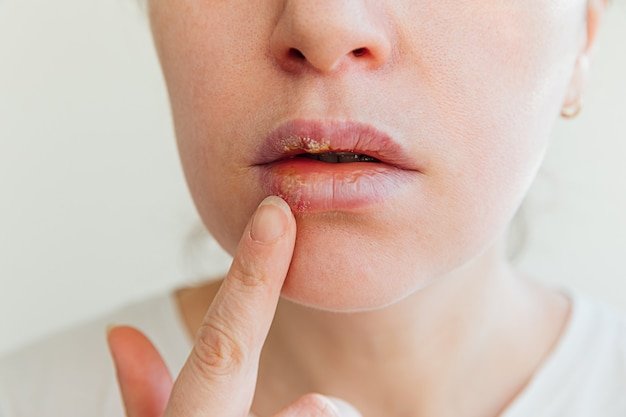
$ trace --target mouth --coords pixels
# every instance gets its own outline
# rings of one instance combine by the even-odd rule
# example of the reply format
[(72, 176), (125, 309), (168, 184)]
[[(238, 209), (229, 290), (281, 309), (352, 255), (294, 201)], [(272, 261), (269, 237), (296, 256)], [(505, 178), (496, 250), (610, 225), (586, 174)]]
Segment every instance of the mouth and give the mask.
[(254, 165), (264, 165), (295, 157), (304, 157), (331, 163), (375, 162), (394, 166), (400, 169), (419, 171), (419, 167), (412, 159), (408, 151), (389, 135), (368, 124), (349, 121), (310, 121), (302, 119), (295, 119), (282, 124), (268, 135), (263, 142), (256, 155)]
[(328, 163), (343, 163), (366, 162), (381, 162), (381, 161), (373, 157), (366, 154), (359, 154), (351, 152), (344, 152), (340, 151), (338, 152), (307, 153), (299, 153), (292, 157), (300, 158), (304, 158), (311, 159)]
[(266, 195), (277, 195), (285, 199), (294, 211), (301, 212), (330, 211), (353, 211), (364, 210), (389, 201), (415, 180), (420, 171), (406, 150), (389, 136), (370, 125), (347, 121), (333, 121), (327, 122), (298, 119), (283, 124), (269, 134), (257, 154), (254, 166), (259, 168), (260, 185)]

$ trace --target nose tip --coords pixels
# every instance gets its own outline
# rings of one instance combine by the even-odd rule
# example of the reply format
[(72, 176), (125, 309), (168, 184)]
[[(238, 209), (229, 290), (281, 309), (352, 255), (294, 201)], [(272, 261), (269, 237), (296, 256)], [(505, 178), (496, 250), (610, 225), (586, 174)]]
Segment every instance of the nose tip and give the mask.
[(302, 71), (308, 69), (323, 73), (335, 72), (347, 66), (356, 66), (374, 69), (381, 67), (388, 61), (391, 49), (391, 40), (385, 23), (367, 8), (362, 1), (356, 0), (337, 1), (337, 0), (318, 1), (287, 0), (270, 39), (270, 48), (272, 56), (284, 70), (291, 72)]

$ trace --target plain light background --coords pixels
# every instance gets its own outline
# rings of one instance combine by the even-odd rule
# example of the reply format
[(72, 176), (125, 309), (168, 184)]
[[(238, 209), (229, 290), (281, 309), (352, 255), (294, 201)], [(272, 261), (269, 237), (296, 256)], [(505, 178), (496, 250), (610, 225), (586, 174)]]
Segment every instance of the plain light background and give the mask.
[[(198, 218), (185, 185), (176, 150), (166, 93), (145, 19), (133, 0), (0, 0), (0, 353), (143, 297), (223, 273), (231, 260), (213, 241), (199, 237), (200, 245), (188, 246), (189, 236), (197, 234)], [(557, 121), (545, 163), (529, 194), (527, 205), (530, 236), (518, 267), (550, 284), (574, 286), (599, 299), (626, 311), (626, 70), (626, 6), (618, 1), (605, 20), (592, 64), (592, 74), (581, 116), (572, 122)]]

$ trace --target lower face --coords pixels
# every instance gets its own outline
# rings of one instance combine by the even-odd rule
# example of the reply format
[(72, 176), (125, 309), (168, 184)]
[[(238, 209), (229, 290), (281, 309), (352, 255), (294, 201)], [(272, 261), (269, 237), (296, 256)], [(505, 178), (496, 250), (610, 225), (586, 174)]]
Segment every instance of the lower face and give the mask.
[[(269, 194), (282, 194), (293, 208), (297, 224), (296, 247), (282, 293), (287, 299), (321, 309), (348, 311), (380, 308), (401, 299), (481, 255), (504, 232), (534, 178), (545, 153), (552, 124), (559, 112), (576, 56), (577, 41), (584, 26), (584, 0), (508, 0), (496, 2), (488, 0), (418, 0), (317, 2), (313, 5), (288, 0), (244, 1), (239, 2), (150, 0), (151, 25), (170, 96), (181, 160), (192, 197), (205, 226), (225, 250), (233, 256), (244, 227), (260, 201)], [(280, 124), (294, 120), (363, 121), (385, 132), (406, 149), (420, 172), (404, 171), (400, 182), (379, 177), (386, 185), (328, 201), (305, 205), (282, 183), (266, 184), (267, 166), (257, 166), (255, 158), (265, 136)], [(335, 57), (333, 51), (343, 51), (341, 71), (314, 71), (313, 62), (287, 65), (285, 52), (291, 47), (318, 57)], [(349, 54), (351, 45), (340, 34), (362, 34), (360, 45), (379, 52), (371, 42), (387, 45), (390, 53), (375, 66)], [(323, 175), (306, 177), (307, 187), (327, 186), (318, 183), (342, 170), (339, 186), (367, 163), (319, 166), (324, 162), (314, 162)], [(295, 178), (302, 180), (302, 163), (298, 164)], [(359, 27), (362, 32), (342, 30)]]

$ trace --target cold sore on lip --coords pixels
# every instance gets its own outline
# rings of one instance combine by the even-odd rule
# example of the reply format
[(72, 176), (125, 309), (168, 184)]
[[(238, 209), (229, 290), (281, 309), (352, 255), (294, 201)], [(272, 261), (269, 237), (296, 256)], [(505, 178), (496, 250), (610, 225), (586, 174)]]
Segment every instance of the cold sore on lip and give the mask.
[[(338, 154), (350, 152), (344, 150), (336, 152), (326, 145), (313, 148), (313, 152), (296, 152), (301, 149), (290, 149), (291, 155), (266, 164), (262, 180), (263, 188), (267, 194), (277, 195), (286, 200), (293, 210), (299, 212), (330, 211), (334, 210), (353, 211), (380, 203), (390, 197), (397, 191), (412, 177), (411, 172), (380, 161), (366, 154), (349, 153), (355, 156), (365, 155), (367, 159), (363, 161), (333, 162), (324, 159), (338, 159)], [(308, 155), (314, 155), (323, 159), (313, 158)]]
[(260, 168), (261, 175), (260, 182), (264, 195), (278, 195), (286, 200), (294, 211), (317, 211), (340, 210), (348, 211), (367, 210), (393, 197), (414, 180), (418, 171), (408, 151), (390, 136), (368, 124), (348, 121), (314, 121), (295, 119), (282, 124), (272, 131), (258, 150), (256, 166)]

